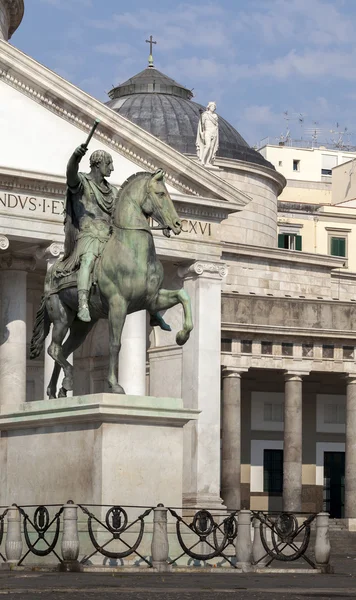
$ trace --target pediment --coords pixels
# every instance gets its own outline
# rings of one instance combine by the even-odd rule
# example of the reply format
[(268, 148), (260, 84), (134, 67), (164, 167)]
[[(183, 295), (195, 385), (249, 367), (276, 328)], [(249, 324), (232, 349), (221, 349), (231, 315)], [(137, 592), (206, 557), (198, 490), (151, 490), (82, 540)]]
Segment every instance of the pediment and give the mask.
[[(68, 82), (7, 43), (0, 41), (0, 93), (1, 97), (0, 122), (2, 137), (7, 143), (0, 145), (0, 163), (3, 167), (50, 174), (57, 176), (63, 175), (68, 158), (73, 149), (85, 140), (95, 119), (99, 118), (100, 124), (91, 143), (92, 150), (103, 148), (112, 153), (116, 170), (111, 179), (112, 183), (120, 184), (131, 174), (141, 169), (151, 171), (161, 168), (165, 169), (169, 190), (180, 194), (218, 200), (229, 205), (230, 211), (239, 211), (250, 201), (250, 197), (189, 158), (183, 155)], [(83, 171), (88, 168), (86, 157), (83, 161)]]

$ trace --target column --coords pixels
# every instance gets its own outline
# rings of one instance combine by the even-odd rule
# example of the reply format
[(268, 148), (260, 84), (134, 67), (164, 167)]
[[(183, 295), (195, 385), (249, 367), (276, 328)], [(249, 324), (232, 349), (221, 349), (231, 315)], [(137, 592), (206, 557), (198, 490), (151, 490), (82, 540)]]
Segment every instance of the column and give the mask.
[(300, 512), (302, 508), (302, 374), (288, 373), (285, 376), (284, 426), (284, 462), (283, 485), (283, 511)]
[[(36, 252), (36, 259), (40, 260), (44, 258), (46, 260), (47, 268), (47, 272), (51, 269), (64, 250), (64, 245), (59, 243), (52, 243), (51, 245), (45, 248), (39, 248)], [(52, 324), (51, 326), (51, 330), (44, 343), (44, 378), (43, 382), (44, 386), (44, 399), (47, 399), (47, 388), (53, 371), (54, 361), (49, 355), (47, 351), (51, 341), (51, 336)], [(72, 395), (72, 392), (68, 392), (67, 395)]]
[(356, 519), (356, 375), (352, 374), (347, 377), (346, 396), (346, 433), (345, 456), (345, 518), (352, 519)]
[(127, 316), (123, 330), (122, 337), (122, 344), (119, 356), (119, 382), (124, 388), (126, 394), (131, 395), (146, 396), (146, 364), (147, 338), (146, 311), (143, 310)]
[(241, 376), (247, 369), (244, 370), (228, 367), (223, 369), (223, 398), (222, 421), (222, 467), (221, 486), (222, 498), (225, 506), (229, 509), (241, 509)]
[(183, 503), (187, 507), (221, 508), (220, 489), (220, 384), (221, 304), (221, 280), (227, 273), (226, 266), (221, 263), (199, 261), (187, 267), (179, 268), (179, 275), (184, 278), (184, 288), (191, 297), (194, 328), (188, 341), (182, 348), (182, 395), (185, 407), (202, 411), (196, 422), (187, 424), (184, 429)]
[(15, 256), (8, 254), (0, 258), (0, 284), (1, 296), (0, 319), (0, 405), (10, 404), (17, 405), (26, 402), (26, 302), (27, 272), (35, 268), (35, 260)]

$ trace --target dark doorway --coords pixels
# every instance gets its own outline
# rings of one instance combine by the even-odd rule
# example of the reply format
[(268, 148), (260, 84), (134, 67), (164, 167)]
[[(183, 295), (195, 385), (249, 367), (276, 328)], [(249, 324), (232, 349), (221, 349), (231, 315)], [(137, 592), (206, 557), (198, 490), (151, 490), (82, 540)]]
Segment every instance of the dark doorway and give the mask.
[(324, 452), (324, 479), (323, 502), (323, 510), (329, 513), (332, 518), (344, 518), (344, 491), (345, 469), (345, 452)]

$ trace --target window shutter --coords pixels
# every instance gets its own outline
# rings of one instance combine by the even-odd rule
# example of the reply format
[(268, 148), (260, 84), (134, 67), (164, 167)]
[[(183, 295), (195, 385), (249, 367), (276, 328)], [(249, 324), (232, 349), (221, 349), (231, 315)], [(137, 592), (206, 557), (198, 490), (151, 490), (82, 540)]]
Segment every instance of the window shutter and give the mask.
[(342, 257), (346, 257), (346, 240), (347, 239), (343, 238), (332, 237), (331, 240), (331, 255), (336, 256)]
[(339, 256), (344, 257), (346, 256), (346, 242), (345, 238), (339, 238)]
[(331, 255), (336, 256), (340, 255), (339, 254), (339, 242), (338, 238), (332, 237), (331, 240)]
[(302, 249), (302, 236), (298, 235), (296, 235), (296, 250), (301, 251)]
[(284, 234), (278, 234), (278, 248), (284, 248), (284, 236), (285, 238)]

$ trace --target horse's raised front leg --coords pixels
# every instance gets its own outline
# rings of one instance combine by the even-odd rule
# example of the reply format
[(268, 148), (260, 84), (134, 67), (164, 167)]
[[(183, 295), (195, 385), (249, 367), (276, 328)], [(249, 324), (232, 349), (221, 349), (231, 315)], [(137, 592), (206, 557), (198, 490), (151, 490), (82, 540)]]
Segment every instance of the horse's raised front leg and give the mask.
[(126, 317), (127, 309), (126, 301), (121, 296), (117, 295), (109, 299), (109, 313), (108, 317), (109, 325), (109, 371), (108, 382), (110, 387), (111, 393), (125, 394), (125, 390), (118, 384), (118, 359), (121, 346), (121, 340), (122, 332)]
[(191, 304), (189, 296), (185, 290), (182, 288), (178, 290), (169, 290), (163, 289), (159, 290), (158, 294), (155, 301), (152, 306), (149, 307), (150, 312), (154, 312), (170, 308), (178, 304), (182, 304), (184, 315), (183, 328), (176, 334), (176, 343), (179, 345), (184, 345), (188, 340), (193, 327)]

